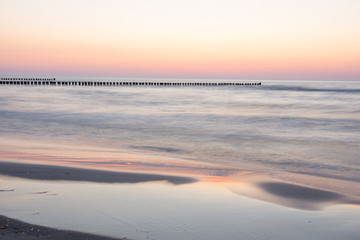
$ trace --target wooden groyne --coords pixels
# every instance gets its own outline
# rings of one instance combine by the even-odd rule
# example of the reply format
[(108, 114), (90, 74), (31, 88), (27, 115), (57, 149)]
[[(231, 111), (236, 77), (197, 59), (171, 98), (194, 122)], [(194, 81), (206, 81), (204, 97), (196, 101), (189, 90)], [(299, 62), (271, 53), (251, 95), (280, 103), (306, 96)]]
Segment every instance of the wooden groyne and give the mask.
[(54, 78), (1, 78), (0, 85), (20, 85), (43, 86), (228, 86), (232, 85), (241, 86), (250, 86), (261, 85), (261, 82), (252, 83), (248, 82), (177, 82), (173, 81), (165, 82), (146, 81), (142, 82), (138, 81), (70, 81), (72, 80), (66, 81), (61, 80), (59, 81)]
[(21, 78), (11, 77), (5, 78), (7, 77), (2, 77), (1, 80), (4, 81), (54, 81), (57, 79), (55, 78)]

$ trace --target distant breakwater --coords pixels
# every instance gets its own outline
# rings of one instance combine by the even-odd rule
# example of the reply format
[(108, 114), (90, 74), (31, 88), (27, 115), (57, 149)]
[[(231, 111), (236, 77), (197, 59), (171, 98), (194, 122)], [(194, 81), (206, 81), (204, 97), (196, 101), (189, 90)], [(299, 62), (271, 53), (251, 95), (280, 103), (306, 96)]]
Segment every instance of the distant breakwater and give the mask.
[(186, 82), (166, 81), (168, 82), (156, 81), (75, 81), (71, 80), (71, 81), (56, 80), (56, 78), (1, 78), (0, 85), (20, 85), (43, 86), (228, 86), (232, 85), (241, 86), (250, 86), (261, 85), (261, 82), (189, 82), (191, 81)]

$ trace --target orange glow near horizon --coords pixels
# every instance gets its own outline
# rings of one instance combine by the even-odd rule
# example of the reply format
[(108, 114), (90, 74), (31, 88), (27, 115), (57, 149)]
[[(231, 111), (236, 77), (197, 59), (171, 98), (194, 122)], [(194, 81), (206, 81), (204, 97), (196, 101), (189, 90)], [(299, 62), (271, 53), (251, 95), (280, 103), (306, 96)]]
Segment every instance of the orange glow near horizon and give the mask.
[[(360, 18), (354, 9), (360, 5), (354, 2), (346, 4), (336, 0), (325, 9), (321, 8), (327, 1), (316, 1), (311, 12), (307, 5), (295, 1), (277, 6), (285, 9), (266, 8), (270, 1), (256, 0), (257, 4), (244, 1), (234, 1), (228, 0), (227, 4), (216, 1), (212, 4), (202, 1), (189, 9), (189, 2), (172, 4), (162, 0), (156, 0), (152, 4), (134, 1), (111, 2), (107, 5), (94, 0), (87, 4), (79, 2), (70, 10), (68, 1), (55, 1), (51, 3), (41, 0), (37, 0), (34, 6), (22, 0), (15, 1), (25, 4), (22, 8), (10, 1), (0, 4), (0, 27), (2, 34), (0, 41), (0, 74), (30, 74), (116, 76), (132, 77), (186, 77), (275, 79), (279, 78), (292, 79), (323, 79), (356, 80), (360, 79)], [(339, 14), (337, 21), (333, 22), (334, 13)], [(27, 10), (30, 6), (33, 12)]]

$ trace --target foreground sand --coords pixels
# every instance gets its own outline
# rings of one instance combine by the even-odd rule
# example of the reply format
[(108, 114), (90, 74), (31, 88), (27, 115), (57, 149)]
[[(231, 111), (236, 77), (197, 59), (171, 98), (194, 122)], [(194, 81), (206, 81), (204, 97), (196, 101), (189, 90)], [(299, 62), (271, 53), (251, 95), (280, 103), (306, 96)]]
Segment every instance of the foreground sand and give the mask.
[[(238, 175), (239, 181), (224, 177), (201, 177), (195, 178), (162, 174), (121, 172), (21, 163), (0, 162), (0, 214), (14, 218), (0, 217), (0, 240), (72, 239), (128, 239), (147, 239), (178, 240), (259, 239), (300, 240), (307, 239), (318, 240), (359, 239), (358, 225), (359, 209), (353, 205), (359, 205), (359, 198), (338, 192), (291, 183), (277, 181), (271, 178), (265, 178), (252, 175), (245, 179)], [(49, 227), (43, 227), (21, 222), (16, 219)], [(86, 234), (90, 232), (101, 236)], [(74, 231), (58, 230), (60, 228)], [(263, 201), (253, 201), (254, 198)], [(349, 206), (334, 206), (346, 204)]]
[(61, 230), (45, 227), (40, 226), (26, 223), (13, 219), (8, 218), (0, 215), (0, 240), (36, 240), (40, 239), (47, 240), (105, 240), (113, 240), (128, 239), (126, 238), (114, 238), (106, 237), (84, 233), (72, 231)]
[[(58, 180), (73, 181), (79, 181), (103, 183), (136, 183), (158, 181), (164, 181), (175, 185), (196, 182), (197, 180), (193, 178), (177, 176), (139, 173), (117, 172), (66, 167), (42, 165), (18, 163), (0, 162), (0, 174), (7, 176), (29, 179), (54, 181)], [(4, 216), (0, 216), (0, 240), (28, 240), (41, 239), (64, 240), (110, 240), (115, 238), (104, 237), (85, 233), (61, 230), (30, 224), (13, 219)], [(13, 190), (8, 190), (0, 189), (0, 192), (15, 191)], [(123, 238), (116, 238), (119, 239), (125, 239)]]

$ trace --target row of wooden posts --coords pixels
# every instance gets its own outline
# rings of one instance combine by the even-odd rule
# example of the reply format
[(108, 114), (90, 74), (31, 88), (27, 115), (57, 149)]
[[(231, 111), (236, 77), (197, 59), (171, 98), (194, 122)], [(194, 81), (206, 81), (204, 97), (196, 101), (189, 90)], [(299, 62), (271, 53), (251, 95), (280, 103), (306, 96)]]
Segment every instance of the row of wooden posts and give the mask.
[(236, 82), (141, 82), (119, 81), (59, 81), (42, 79), (38, 80), (8, 80), (4, 78), (1, 78), (0, 85), (25, 85), (40, 86), (44, 85), (53, 86), (224, 86), (235, 85), (244, 86), (257, 85), (261, 85), (261, 82), (254, 83)]
[(54, 81), (57, 79), (55, 78), (20, 78), (14, 77), (16, 78), (12, 77), (2, 77), (1, 80), (10, 81)]

